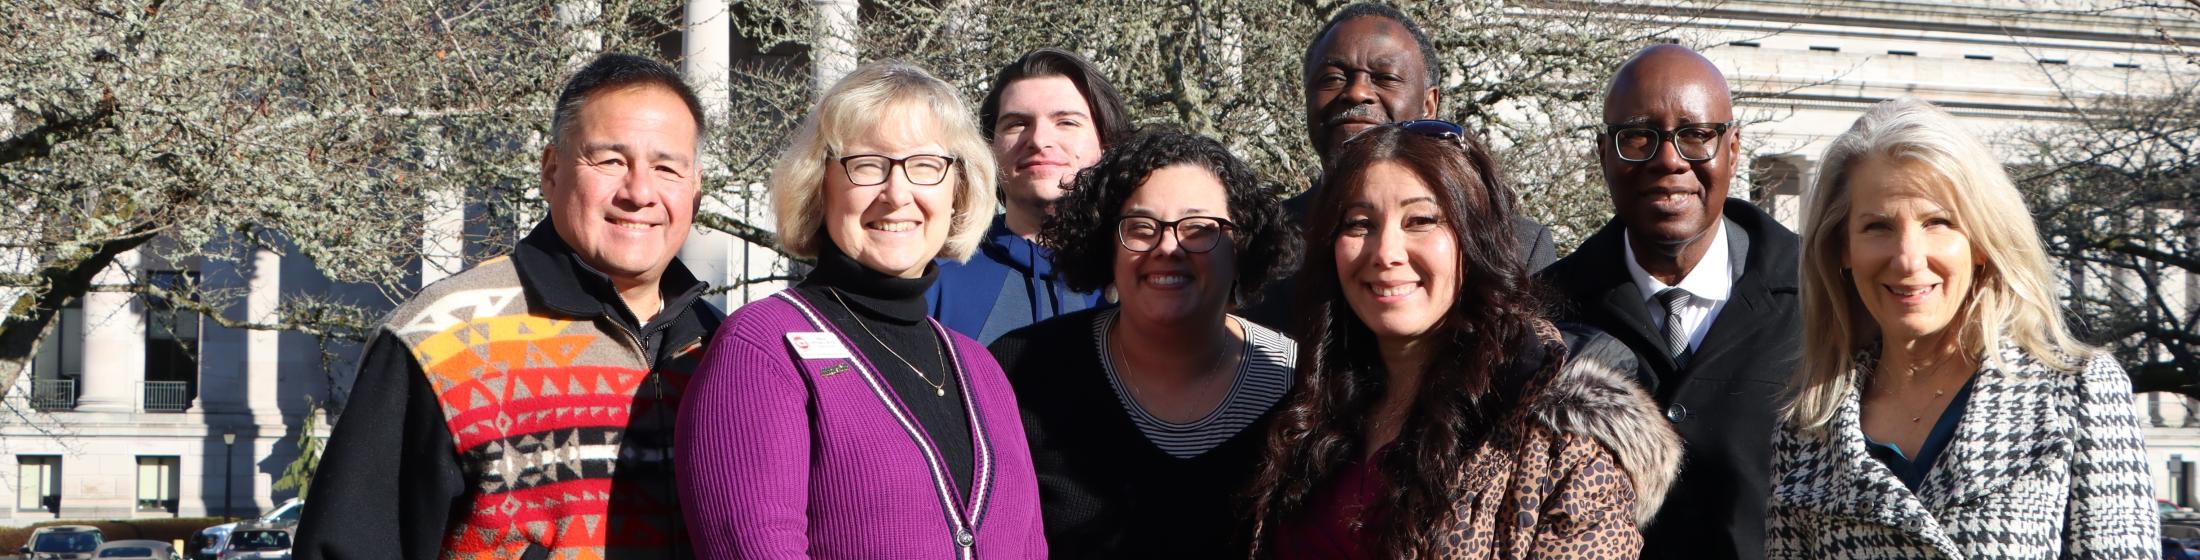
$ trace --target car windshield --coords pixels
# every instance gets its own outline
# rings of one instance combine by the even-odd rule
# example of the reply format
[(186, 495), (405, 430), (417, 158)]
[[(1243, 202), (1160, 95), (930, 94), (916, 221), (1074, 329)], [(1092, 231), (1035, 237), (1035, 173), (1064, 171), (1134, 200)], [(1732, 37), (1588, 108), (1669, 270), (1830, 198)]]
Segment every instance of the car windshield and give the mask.
[(153, 550), (148, 547), (118, 547), (100, 551), (98, 555), (99, 558), (149, 558), (153, 556)]
[(289, 549), (291, 545), (290, 535), (283, 531), (240, 531), (231, 536), (231, 550), (253, 551)]
[(294, 522), (299, 520), (303, 510), (302, 505), (282, 509), (265, 520), (275, 522)]
[(87, 532), (49, 533), (37, 535), (36, 541), (31, 548), (35, 552), (80, 553), (93, 551), (102, 541), (97, 534)]

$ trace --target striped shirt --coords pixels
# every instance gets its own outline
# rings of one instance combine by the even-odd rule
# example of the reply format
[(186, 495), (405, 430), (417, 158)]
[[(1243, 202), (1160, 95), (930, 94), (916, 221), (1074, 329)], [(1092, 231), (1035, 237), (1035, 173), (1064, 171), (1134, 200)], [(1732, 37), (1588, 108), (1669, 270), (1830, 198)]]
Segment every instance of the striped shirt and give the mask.
[(1117, 315), (1117, 309), (1104, 311), (1094, 322), (1093, 334), (1108, 381), (1136, 427), (1163, 452), (1180, 459), (1195, 457), (1216, 447), (1250, 426), (1280, 400), (1292, 384), (1295, 365), (1296, 343), (1283, 334), (1235, 316), (1227, 317), (1239, 324), (1247, 336), (1241, 347), (1240, 364), (1231, 388), (1217, 407), (1204, 417), (1183, 424), (1154, 417), (1132, 397), (1112, 362), (1107, 333)]

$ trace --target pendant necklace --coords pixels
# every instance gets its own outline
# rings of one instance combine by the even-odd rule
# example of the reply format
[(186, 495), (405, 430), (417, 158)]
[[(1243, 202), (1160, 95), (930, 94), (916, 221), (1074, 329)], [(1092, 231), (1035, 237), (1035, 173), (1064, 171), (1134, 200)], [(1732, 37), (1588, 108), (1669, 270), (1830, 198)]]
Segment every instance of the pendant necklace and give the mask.
[[(881, 346), (887, 349), (890, 354), (919, 376), (924, 382), (935, 390), (936, 397), (945, 397), (945, 392), (944, 388), (947, 380), (944, 374), (940, 382), (935, 382), (920, 369), (915, 366), (874, 333), (870, 331), (859, 313), (853, 311), (842, 297), (837, 289), (828, 288), (843, 308), (849, 312), (863, 331)], [(941, 364), (945, 364), (944, 354), (940, 353), (938, 342), (935, 338), (934, 350)]]

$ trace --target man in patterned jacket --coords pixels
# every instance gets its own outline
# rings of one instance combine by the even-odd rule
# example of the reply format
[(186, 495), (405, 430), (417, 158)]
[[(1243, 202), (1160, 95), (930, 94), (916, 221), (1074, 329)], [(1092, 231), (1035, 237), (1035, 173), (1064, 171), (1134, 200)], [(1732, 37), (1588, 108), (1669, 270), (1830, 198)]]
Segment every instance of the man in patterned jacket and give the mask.
[(556, 102), (552, 143), (541, 153), (540, 188), (550, 215), (507, 255), (427, 287), (392, 313), (367, 347), (351, 394), (317, 474), (295, 549), (304, 558), (691, 558), (675, 495), (670, 452), (679, 393), (722, 314), (699, 298), (706, 287), (676, 260), (700, 201), (696, 150), (705, 122), (698, 98), (672, 68), (634, 56), (606, 55), (577, 71)]

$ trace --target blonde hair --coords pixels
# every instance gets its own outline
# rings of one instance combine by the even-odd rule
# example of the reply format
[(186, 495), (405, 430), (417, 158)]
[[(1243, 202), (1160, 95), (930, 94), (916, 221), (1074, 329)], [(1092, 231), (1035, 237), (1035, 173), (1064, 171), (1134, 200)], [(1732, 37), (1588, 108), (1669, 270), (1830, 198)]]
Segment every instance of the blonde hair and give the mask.
[(832, 155), (841, 154), (847, 145), (885, 126), (913, 137), (920, 137), (929, 123), (939, 145), (957, 160), (957, 187), (953, 204), (953, 217), (947, 239), (938, 256), (965, 262), (976, 251), (995, 213), (994, 185), (996, 166), (988, 144), (980, 134), (967, 104), (954, 88), (919, 67), (895, 60), (868, 63), (842, 78), (824, 93), (817, 106), (802, 122), (791, 143), (775, 163), (768, 183), (780, 244), (789, 253), (814, 259), (822, 243), (832, 243), (822, 230), (824, 215), (823, 187)]
[(2080, 359), (2095, 352), (2068, 334), (2056, 295), (2056, 277), (2025, 203), (1999, 160), (1952, 116), (1929, 103), (1912, 98), (1899, 98), (1875, 104), (1828, 148), (1804, 208), (1800, 289), (1803, 323), (1802, 354), (1785, 415), (1789, 423), (1807, 431), (1824, 429), (1860, 380), (1853, 372), (1856, 353), (1879, 336), (1844, 269), (1851, 191), (1849, 181), (1855, 170), (1868, 161), (1909, 164), (1940, 178), (1925, 194), (1950, 212), (1968, 237), (1981, 266), (1955, 320), (1958, 350), (2001, 366), (1995, 347), (2006, 340), (2055, 370), (2076, 371)]

